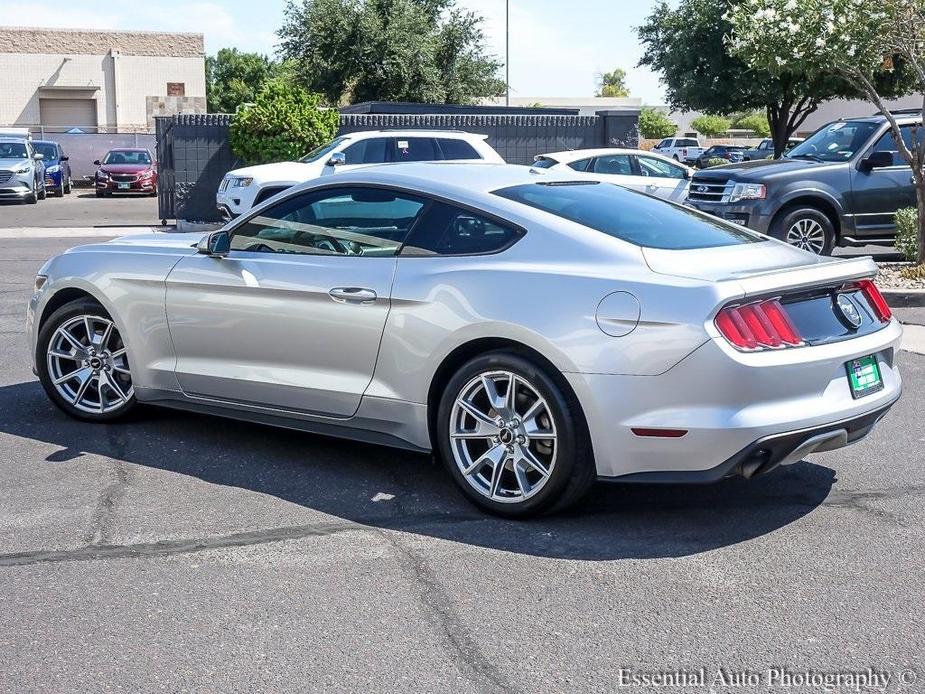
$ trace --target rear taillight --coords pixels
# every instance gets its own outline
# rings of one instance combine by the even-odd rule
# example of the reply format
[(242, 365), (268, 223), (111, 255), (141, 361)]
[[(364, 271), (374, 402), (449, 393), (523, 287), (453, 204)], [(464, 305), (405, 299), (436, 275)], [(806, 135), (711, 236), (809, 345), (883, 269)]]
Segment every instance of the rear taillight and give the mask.
[(717, 315), (714, 322), (721, 334), (736, 348), (745, 351), (782, 348), (803, 345), (803, 339), (778, 298), (754, 303), (725, 307)]
[(892, 317), (892, 312), (881, 292), (872, 280), (866, 279), (856, 283), (857, 288), (860, 289), (876, 314), (877, 317), (881, 322), (886, 323), (890, 321)]

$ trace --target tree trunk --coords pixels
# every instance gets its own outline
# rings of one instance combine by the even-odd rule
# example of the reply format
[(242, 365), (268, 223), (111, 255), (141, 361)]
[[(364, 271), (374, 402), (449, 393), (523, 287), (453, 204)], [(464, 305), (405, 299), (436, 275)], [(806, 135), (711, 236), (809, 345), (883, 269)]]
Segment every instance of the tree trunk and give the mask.
[(779, 159), (783, 154), (786, 149), (787, 142), (791, 134), (788, 130), (789, 112), (782, 109), (776, 109), (767, 108), (767, 114), (772, 138), (774, 143), (774, 158)]
[(918, 223), (918, 231), (917, 264), (925, 264), (925, 172), (922, 174), (914, 176), (917, 197)]

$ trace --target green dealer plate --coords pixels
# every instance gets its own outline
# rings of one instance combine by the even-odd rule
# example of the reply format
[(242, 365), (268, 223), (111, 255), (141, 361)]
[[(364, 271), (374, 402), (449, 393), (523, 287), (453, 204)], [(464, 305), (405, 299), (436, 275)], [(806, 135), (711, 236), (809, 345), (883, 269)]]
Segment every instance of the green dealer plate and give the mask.
[(883, 383), (878, 362), (876, 356), (870, 355), (847, 362), (846, 367), (853, 398), (860, 398), (883, 389)]

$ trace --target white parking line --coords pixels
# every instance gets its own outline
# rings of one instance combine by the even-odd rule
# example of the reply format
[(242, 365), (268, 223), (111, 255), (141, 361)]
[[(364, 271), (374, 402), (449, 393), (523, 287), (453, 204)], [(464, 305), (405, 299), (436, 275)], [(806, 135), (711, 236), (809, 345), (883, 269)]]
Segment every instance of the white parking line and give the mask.
[(116, 237), (149, 234), (155, 232), (161, 232), (172, 228), (168, 228), (156, 226), (134, 226), (130, 227), (34, 227), (0, 228), (0, 239), (54, 238)]
[(901, 349), (923, 355), (925, 355), (925, 326), (907, 324), (903, 326), (904, 331), (901, 345)]

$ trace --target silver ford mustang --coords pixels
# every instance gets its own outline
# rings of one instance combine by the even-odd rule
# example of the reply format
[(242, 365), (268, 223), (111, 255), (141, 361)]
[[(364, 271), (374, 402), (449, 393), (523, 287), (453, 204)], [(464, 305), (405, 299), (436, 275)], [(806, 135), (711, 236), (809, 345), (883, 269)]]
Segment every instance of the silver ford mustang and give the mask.
[(155, 234), (78, 247), (48, 261), (40, 271), (27, 315), (37, 373), (50, 399), (69, 415), (93, 422), (116, 420), (141, 401), (439, 454), (461, 489), (478, 505), (499, 515), (522, 516), (564, 507), (580, 498), (596, 478), (638, 482), (710, 482), (733, 476), (753, 477), (812, 453), (844, 446), (866, 436), (901, 394), (895, 358), (902, 331), (873, 281), (877, 268), (870, 259), (834, 260), (813, 255), (686, 208), (614, 186), (550, 172), (508, 165), (399, 164), (368, 168), (296, 186), (203, 238), (180, 234)]

